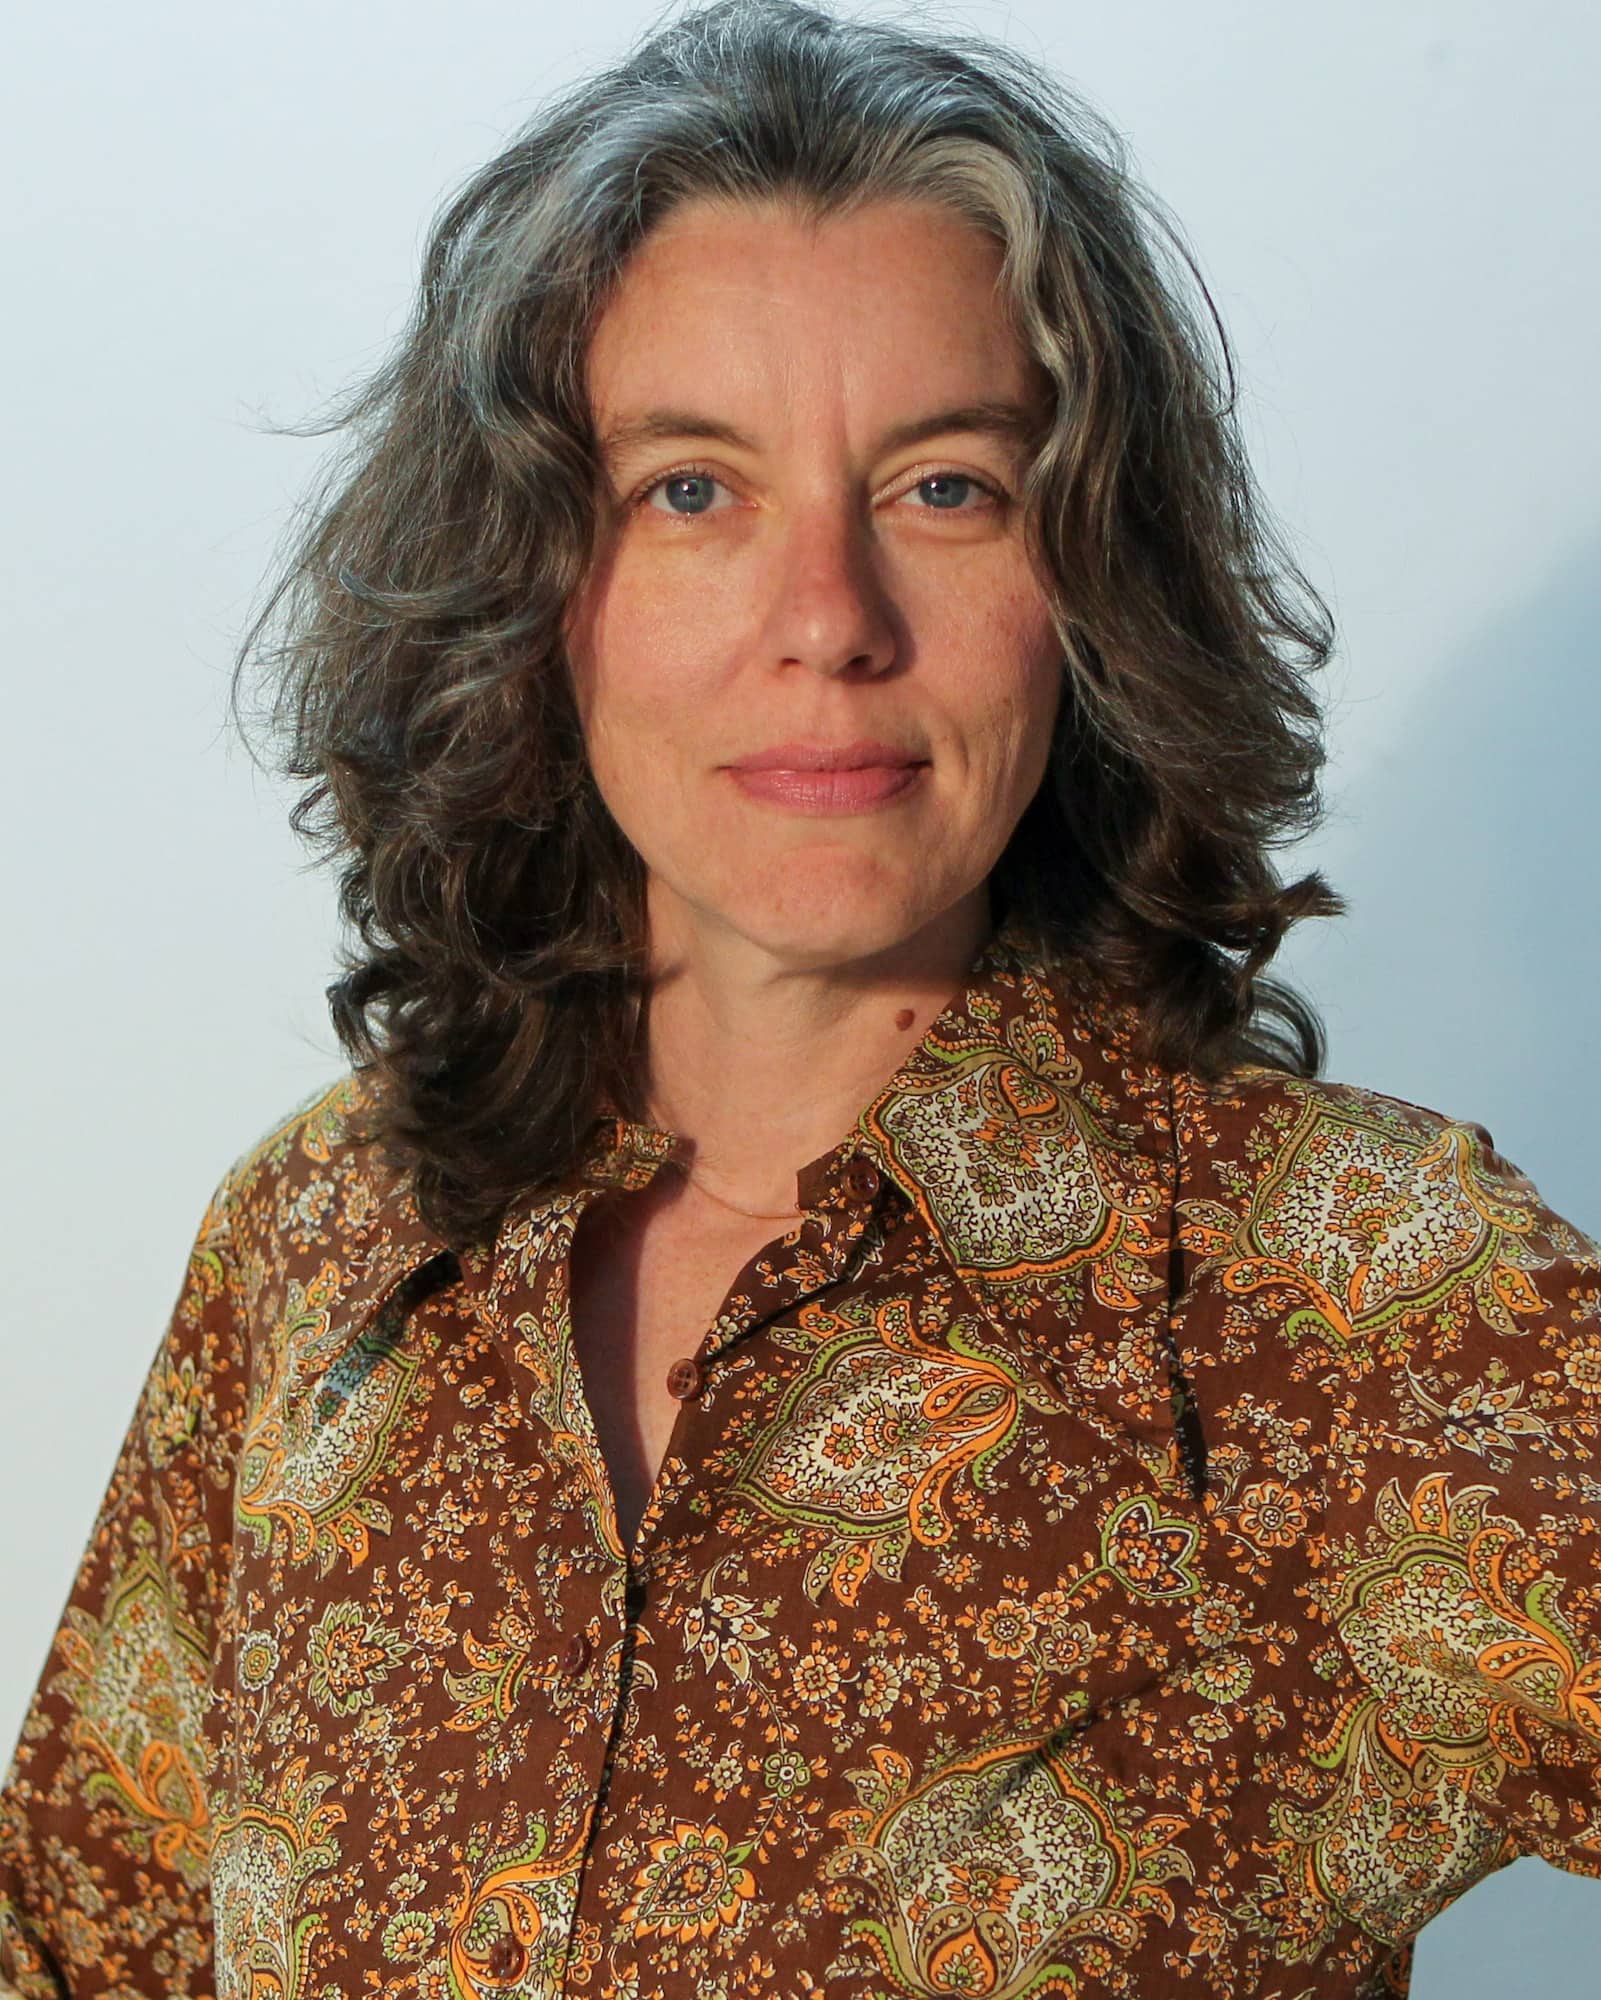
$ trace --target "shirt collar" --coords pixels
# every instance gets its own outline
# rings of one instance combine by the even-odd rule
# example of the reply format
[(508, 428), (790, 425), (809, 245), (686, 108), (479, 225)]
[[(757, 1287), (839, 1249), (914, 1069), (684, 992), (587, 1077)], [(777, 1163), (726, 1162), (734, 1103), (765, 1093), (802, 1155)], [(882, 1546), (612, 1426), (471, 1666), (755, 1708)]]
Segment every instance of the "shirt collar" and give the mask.
[[(977, 955), (960, 989), (840, 1141), (797, 1173), (798, 1199), (804, 1209), (840, 1207), (860, 1198), (846, 1180), (852, 1162), (865, 1155), (924, 1218), (958, 1275), (989, 1305), (1009, 1303), (1009, 1288), (1025, 1278), (1096, 1262), (1100, 1286), (1119, 1290), (1116, 1267), (1129, 1222), (1166, 1208), (1173, 1197), (1169, 1076), (1135, 1054), (1139, 1015), (1078, 959), (1048, 956), (1014, 920), (998, 927)], [(589, 1185), (641, 1188), (688, 1149), (682, 1138), (608, 1110), (594, 1122), (580, 1166), (564, 1185), (569, 1194)], [(386, 1175), (380, 1197), (386, 1227), (362, 1287), (364, 1324), (405, 1281), (455, 1252), (421, 1217), (408, 1187)], [(494, 1245), (464, 1249), (457, 1262), (469, 1284), (483, 1283), (495, 1263)]]
[[(837, 1144), (798, 1171), (796, 1192), (802, 1209), (832, 1209), (860, 1199), (847, 1181), (853, 1160), (864, 1155), (921, 1214), (958, 1274), (993, 1304), (1014, 1281), (1091, 1262), (1101, 1288), (1126, 1300), (1126, 1282), (1113, 1275), (1142, 1219), (1167, 1209), (1174, 1185), (1169, 1073), (1138, 1055), (1139, 1012), (1078, 958), (1047, 953), (1014, 919), (997, 928), (976, 956), (960, 989)], [(591, 1181), (638, 1188), (685, 1149), (676, 1135), (610, 1114), (597, 1124), (583, 1176)]]
[(1138, 1055), (1138, 1012), (1079, 960), (1049, 958), (1014, 926), (1002, 926), (980, 956), (965, 987), (857, 1121), (856, 1140), (924, 1216), (957, 1273), (988, 1303), (1010, 1304), (1012, 1289), (1089, 1265), (1097, 1290), (1131, 1304), (1128, 1283), (1116, 1275), (1138, 1238), (1141, 1255), (1163, 1236), (1175, 1181), (1169, 1073)]

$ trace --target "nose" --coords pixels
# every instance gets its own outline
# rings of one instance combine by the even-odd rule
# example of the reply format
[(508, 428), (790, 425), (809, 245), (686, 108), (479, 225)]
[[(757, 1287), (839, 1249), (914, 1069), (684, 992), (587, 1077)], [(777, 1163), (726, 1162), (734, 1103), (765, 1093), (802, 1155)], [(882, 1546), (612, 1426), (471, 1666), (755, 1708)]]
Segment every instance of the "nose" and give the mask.
[(847, 498), (829, 498), (796, 510), (775, 530), (765, 585), (767, 593), (766, 653), (775, 667), (802, 667), (830, 678), (853, 672), (875, 678), (893, 665), (898, 651), (897, 623), (881, 571), (869, 519)]

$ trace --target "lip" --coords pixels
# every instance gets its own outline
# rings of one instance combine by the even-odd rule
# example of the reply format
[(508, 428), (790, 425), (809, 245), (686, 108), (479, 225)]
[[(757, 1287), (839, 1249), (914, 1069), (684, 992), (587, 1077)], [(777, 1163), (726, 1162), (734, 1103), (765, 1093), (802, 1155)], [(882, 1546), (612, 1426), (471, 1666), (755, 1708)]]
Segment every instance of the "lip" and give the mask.
[(844, 746), (830, 747), (791, 742), (758, 752), (737, 760), (728, 767), (735, 772), (834, 772), (862, 770), (870, 768), (895, 770), (917, 766), (926, 761), (909, 752), (881, 742), (863, 739)]
[(858, 814), (884, 807), (918, 787), (928, 767), (924, 761), (812, 769), (731, 767), (730, 778), (749, 797), (790, 811), (813, 816)]

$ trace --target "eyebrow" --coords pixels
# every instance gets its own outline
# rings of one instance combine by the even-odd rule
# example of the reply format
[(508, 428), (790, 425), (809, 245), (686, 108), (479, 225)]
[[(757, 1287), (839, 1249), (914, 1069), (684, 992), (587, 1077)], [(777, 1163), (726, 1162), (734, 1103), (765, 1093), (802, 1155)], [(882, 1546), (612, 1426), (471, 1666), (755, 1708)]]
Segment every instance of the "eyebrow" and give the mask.
[[(1035, 436), (1042, 419), (1025, 406), (1002, 400), (983, 400), (942, 410), (892, 426), (880, 439), (880, 449), (896, 450), (934, 437), (956, 433), (986, 436), (1008, 445), (1025, 444)], [(607, 457), (623, 454), (642, 444), (681, 438), (697, 438), (719, 441), (745, 451), (756, 452), (759, 446), (738, 429), (700, 413), (681, 408), (658, 408), (609, 427), (599, 441)]]

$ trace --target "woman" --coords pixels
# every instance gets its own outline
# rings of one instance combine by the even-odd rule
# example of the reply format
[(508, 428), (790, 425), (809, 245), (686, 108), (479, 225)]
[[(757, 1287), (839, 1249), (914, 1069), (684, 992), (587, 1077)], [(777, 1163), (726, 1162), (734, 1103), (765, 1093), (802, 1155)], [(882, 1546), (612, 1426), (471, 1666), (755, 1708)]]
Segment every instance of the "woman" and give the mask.
[(10, 1774), (0, 1849), (0, 1985), (18, 1994), (771, 1996), (1400, 1993), (1418, 1927), (1482, 1874), (1523, 1851), (1594, 1872), (1601, 1813), (1595, 1486), (1601, 1383), (1601, 1256), (1469, 1122), (1324, 1080), (1316, 1015), (1264, 972), (1290, 923), (1341, 907), (1319, 876), (1282, 884), (1268, 849), (1315, 818), (1323, 612), (1265, 527), (1182, 261), (1090, 115), (1016, 56), (762, 0), (736, 0), (678, 20), (545, 114), (469, 185), (435, 229), (416, 316), (395, 357), (344, 411), (354, 447), (244, 650), (274, 664), (307, 826), (337, 851), (360, 948), (331, 996), (353, 1073), (239, 1160), (209, 1210)]

